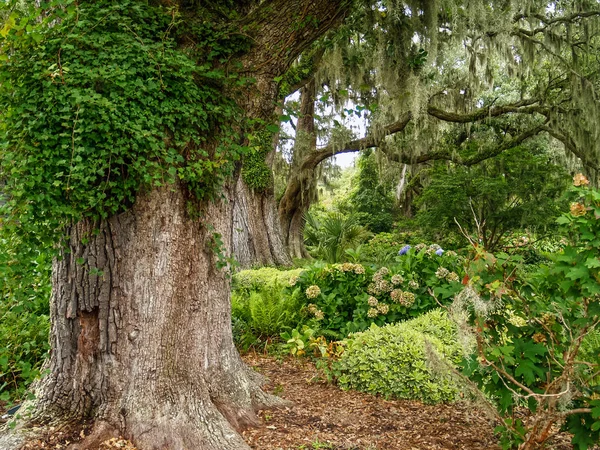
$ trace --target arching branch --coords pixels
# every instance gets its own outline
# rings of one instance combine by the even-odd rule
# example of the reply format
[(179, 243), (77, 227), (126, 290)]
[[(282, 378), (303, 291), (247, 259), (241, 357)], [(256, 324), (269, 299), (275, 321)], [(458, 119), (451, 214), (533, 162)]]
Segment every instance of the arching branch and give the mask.
[(483, 120), (489, 117), (495, 117), (510, 113), (519, 113), (530, 114), (543, 112), (543, 110), (540, 106), (535, 104), (540, 102), (540, 99), (535, 98), (531, 99), (526, 99), (515, 103), (498, 106), (493, 106), (480, 108), (471, 113), (456, 113), (442, 110), (430, 104), (427, 109), (427, 113), (431, 116), (447, 122), (460, 123), (468, 123)]
[(390, 160), (405, 164), (421, 164), (432, 161), (439, 160), (443, 160), (450, 161), (463, 166), (471, 166), (479, 163), (499, 155), (509, 149), (517, 146), (526, 140), (546, 130), (544, 126), (536, 126), (510, 139), (505, 140), (497, 146), (486, 149), (472, 156), (466, 158), (462, 158), (447, 150), (436, 150), (416, 156), (408, 154), (400, 154), (392, 152), (382, 147), (382, 150)]
[(583, 12), (578, 12), (567, 16), (555, 18), (552, 19), (540, 14), (530, 14), (532, 15), (522, 14), (516, 15), (513, 19), (514, 23), (523, 19), (534, 18), (545, 24), (543, 26), (530, 30), (521, 28), (517, 29), (518, 33), (530, 36), (546, 31), (550, 27), (554, 25), (560, 24), (573, 23), (582, 19), (596, 16), (600, 16), (600, 11), (587, 11)]
[(600, 164), (596, 161), (592, 160), (590, 157), (580, 150), (569, 136), (562, 133), (556, 129), (548, 126), (542, 126), (543, 130), (549, 133), (553, 137), (563, 143), (566, 149), (568, 150), (580, 159), (585, 166), (593, 169), (600, 172)]
[(315, 168), (319, 163), (328, 158), (335, 155), (345, 153), (349, 153), (375, 147), (381, 144), (386, 137), (404, 130), (412, 118), (411, 112), (404, 114), (400, 119), (393, 123), (384, 127), (382, 131), (377, 135), (369, 135), (360, 139), (353, 140), (343, 145), (330, 144), (309, 154), (302, 164), (301, 170), (310, 170)]

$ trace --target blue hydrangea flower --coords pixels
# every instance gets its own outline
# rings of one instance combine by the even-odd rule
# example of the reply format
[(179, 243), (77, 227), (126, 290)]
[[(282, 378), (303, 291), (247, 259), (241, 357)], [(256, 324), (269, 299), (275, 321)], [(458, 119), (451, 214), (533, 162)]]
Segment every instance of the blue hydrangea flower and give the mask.
[(400, 256), (406, 255), (411, 248), (411, 246), (409, 245), (405, 245), (398, 253), (399, 257)]
[(442, 256), (444, 252), (444, 250), (440, 248), (441, 249), (436, 250), (435, 254), (439, 256)]

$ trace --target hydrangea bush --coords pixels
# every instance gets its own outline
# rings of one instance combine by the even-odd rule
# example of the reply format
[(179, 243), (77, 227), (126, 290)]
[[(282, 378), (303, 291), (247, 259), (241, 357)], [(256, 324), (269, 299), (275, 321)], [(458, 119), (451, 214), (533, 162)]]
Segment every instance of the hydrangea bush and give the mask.
[(395, 251), (401, 253), (395, 263), (381, 267), (350, 263), (328, 265), (321, 263), (316, 263), (297, 276), (290, 277), (290, 286), (286, 295), (298, 296), (304, 304), (303, 314), (311, 328), (321, 330), (336, 338), (346, 337), (350, 333), (365, 330), (374, 323), (380, 326), (416, 317), (442, 304), (448, 304), (455, 293), (461, 290), (461, 281), (464, 275), (461, 258), (454, 252), (444, 252), (438, 245), (427, 246), (423, 244), (412, 249), (398, 246)]

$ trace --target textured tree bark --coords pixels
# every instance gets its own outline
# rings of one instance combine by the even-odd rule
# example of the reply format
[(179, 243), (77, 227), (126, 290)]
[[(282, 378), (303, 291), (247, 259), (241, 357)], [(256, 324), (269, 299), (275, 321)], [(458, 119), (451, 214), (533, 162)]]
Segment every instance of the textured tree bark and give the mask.
[[(86, 222), (72, 227), (68, 248), (54, 266), (51, 312), (52, 318), (50, 373), (37, 387), (37, 403), (33, 421), (45, 423), (55, 420), (93, 418), (96, 422), (94, 433), (80, 448), (92, 448), (110, 435), (121, 435), (133, 441), (141, 449), (248, 449), (237, 431), (257, 422), (255, 410), (278, 403), (260, 390), (260, 377), (243, 364), (232, 342), (228, 275), (214, 267), (219, 254), (231, 246), (232, 201), (208, 205), (202, 223), (188, 216), (184, 189), (178, 185), (154, 190), (141, 196), (131, 210), (94, 227)], [(215, 248), (215, 232), (220, 235), (224, 249)]]
[(253, 192), (240, 176), (236, 184), (233, 224), (233, 252), (237, 261), (242, 268), (247, 268), (256, 265), (275, 265), (290, 266), (292, 261), (285, 245), (276, 209), (276, 203), (272, 189), (264, 192)]

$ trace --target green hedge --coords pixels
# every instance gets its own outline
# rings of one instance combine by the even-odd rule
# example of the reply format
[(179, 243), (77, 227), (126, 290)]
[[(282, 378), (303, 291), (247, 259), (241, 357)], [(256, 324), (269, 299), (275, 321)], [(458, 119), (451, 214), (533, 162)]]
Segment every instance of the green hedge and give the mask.
[(347, 347), (337, 365), (340, 375), (338, 381), (341, 387), (381, 395), (387, 398), (412, 399), (430, 403), (452, 401), (456, 398), (458, 391), (457, 385), (443, 369), (433, 369), (426, 356), (426, 341), (437, 351), (437, 353), (453, 364), (457, 364), (461, 359), (462, 351), (456, 339), (456, 329), (445, 313), (438, 309), (412, 320), (398, 324), (381, 327), (374, 324), (366, 331), (354, 334), (346, 340)]
[(281, 270), (269, 267), (255, 269), (243, 270), (234, 274), (232, 288), (234, 292), (247, 295), (252, 291), (259, 291), (265, 288), (283, 287), (290, 285), (290, 280), (299, 276), (303, 269)]

